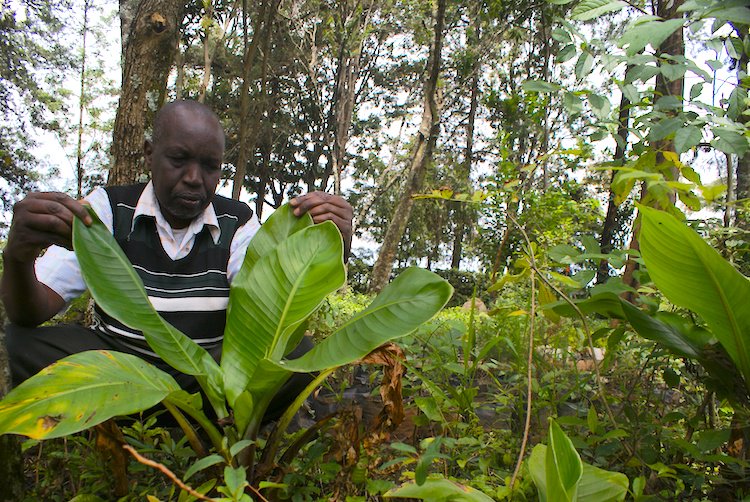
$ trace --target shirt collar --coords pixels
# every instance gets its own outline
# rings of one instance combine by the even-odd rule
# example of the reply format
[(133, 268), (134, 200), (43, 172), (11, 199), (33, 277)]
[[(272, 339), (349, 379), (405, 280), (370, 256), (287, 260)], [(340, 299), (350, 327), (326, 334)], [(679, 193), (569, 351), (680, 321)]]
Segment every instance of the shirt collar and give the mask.
[[(169, 235), (173, 235), (171, 226), (165, 219), (160, 209), (153, 186), (152, 181), (149, 181), (142, 193), (136, 205), (133, 217), (133, 221), (131, 227), (132, 232), (139, 217), (144, 216), (153, 217), (157, 225), (157, 229), (160, 233), (164, 232)], [(215, 210), (211, 202), (202, 213), (192, 221), (187, 230), (187, 234), (197, 234), (202, 230), (204, 226), (207, 226), (215, 244), (218, 244), (221, 232)]]

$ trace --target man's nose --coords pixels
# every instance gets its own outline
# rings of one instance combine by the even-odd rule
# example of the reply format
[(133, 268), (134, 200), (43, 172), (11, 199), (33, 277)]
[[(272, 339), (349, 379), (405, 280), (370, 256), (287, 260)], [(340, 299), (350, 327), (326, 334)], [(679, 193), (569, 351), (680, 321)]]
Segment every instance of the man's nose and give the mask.
[(201, 167), (199, 162), (195, 161), (191, 161), (187, 163), (187, 164), (183, 174), (182, 181), (187, 184), (191, 185), (195, 185), (200, 184), (202, 179), (201, 174)]

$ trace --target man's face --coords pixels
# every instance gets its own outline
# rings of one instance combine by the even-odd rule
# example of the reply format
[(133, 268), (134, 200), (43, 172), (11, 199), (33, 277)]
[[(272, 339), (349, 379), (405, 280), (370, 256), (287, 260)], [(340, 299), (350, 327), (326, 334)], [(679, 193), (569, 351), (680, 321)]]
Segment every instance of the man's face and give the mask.
[(153, 144), (147, 141), (144, 147), (146, 166), (150, 169), (153, 185), (162, 213), (169, 224), (174, 228), (184, 228), (206, 208), (213, 198), (220, 177), (224, 148), (224, 135), (219, 125), (214, 118), (207, 114), (184, 107), (179, 107), (172, 110), (164, 118), (161, 134)]

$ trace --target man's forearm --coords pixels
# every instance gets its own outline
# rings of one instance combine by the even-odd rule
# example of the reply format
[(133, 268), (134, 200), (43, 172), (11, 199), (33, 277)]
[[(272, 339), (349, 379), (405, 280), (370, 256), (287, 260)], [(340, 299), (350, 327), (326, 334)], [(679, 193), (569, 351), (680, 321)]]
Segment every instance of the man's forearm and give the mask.
[(37, 279), (34, 269), (34, 261), (20, 261), (10, 257), (4, 252), (3, 257), (3, 273), (0, 282), (0, 294), (8, 317), (11, 322), (25, 326), (35, 326), (49, 319), (63, 307), (64, 301), (55, 293)]

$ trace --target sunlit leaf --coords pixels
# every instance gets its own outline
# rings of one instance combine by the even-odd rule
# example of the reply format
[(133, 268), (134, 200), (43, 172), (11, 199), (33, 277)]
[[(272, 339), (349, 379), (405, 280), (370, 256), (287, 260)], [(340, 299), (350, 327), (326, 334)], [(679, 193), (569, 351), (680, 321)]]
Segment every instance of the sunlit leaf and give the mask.
[(573, 8), (571, 15), (572, 19), (582, 21), (590, 20), (611, 12), (623, 9), (629, 5), (625, 2), (620, 0), (582, 0)]
[(433, 317), (449, 300), (453, 291), (452, 286), (438, 275), (426, 270), (417, 268), (409, 268), (403, 272), (384, 288), (368, 307), (355, 315), (341, 326), (333, 333), (300, 358), (283, 362), (283, 367), (296, 372), (309, 372), (342, 365), (355, 361), (386, 342), (409, 334), (420, 325)]
[(563, 105), (568, 112), (572, 115), (575, 115), (581, 113), (583, 109), (583, 105), (582, 101), (580, 97), (574, 93), (570, 92), (565, 92), (563, 95)]
[(58, 361), (27, 380), (11, 391), (0, 403), (0, 434), (15, 433), (38, 439), (46, 439), (68, 435), (89, 428), (115, 416), (126, 415), (153, 407), (170, 394), (181, 389), (172, 376), (135, 356), (110, 351), (87, 351), (69, 356)]
[(490, 502), (494, 499), (470, 487), (445, 479), (427, 479), (424, 484), (408, 483), (399, 487), (390, 490), (382, 496), (386, 498), (409, 498), (434, 502)]
[(746, 381), (750, 381), (750, 342), (746, 339), (750, 330), (750, 311), (747, 307), (750, 301), (750, 282), (693, 231), (671, 215), (648, 207), (640, 207), (642, 222), (640, 239), (642, 255), (652, 279), (665, 296), (674, 304), (690, 310), (701, 316), (740, 370)]
[(327, 221), (322, 224), (304, 228), (292, 234), (280, 244), (259, 258), (248, 274), (236, 277), (231, 286), (230, 297), (221, 364), (228, 399), (231, 405), (248, 385), (262, 359), (271, 357), (279, 361), (284, 356), (288, 340), (295, 330), (321, 303), (326, 296), (340, 287), (345, 279), (342, 238), (333, 222)]
[(664, 21), (662, 20), (652, 19), (647, 21), (633, 23), (625, 32), (621, 37), (618, 42), (619, 47), (625, 48), (627, 56), (631, 56), (641, 51), (648, 45), (657, 48), (673, 33), (682, 27), (684, 22), (682, 19), (672, 19)]
[(593, 67), (594, 63), (594, 59), (591, 53), (587, 52), (583, 52), (579, 57), (576, 63), (575, 68), (575, 74), (577, 79), (581, 81), (584, 77), (588, 77)]
[[(78, 218), (74, 219), (73, 232), (73, 244), (83, 277), (92, 296), (100, 307), (110, 315), (131, 328), (142, 332), (151, 348), (168, 364), (182, 373), (199, 376), (203, 375), (214, 376), (219, 373), (219, 368), (209, 353), (188, 337), (163, 319), (150, 303), (140, 278), (110, 232), (91, 209), (88, 209), (94, 222), (88, 227), (82, 224)], [(219, 394), (221, 389), (213, 389)]]
[(582, 462), (571, 441), (554, 420), (550, 420), (549, 435), (549, 443), (545, 457), (546, 481), (548, 490), (547, 495), (548, 502), (561, 501), (576, 501), (578, 485), (582, 475)]
[(750, 145), (747, 137), (736, 132), (724, 129), (714, 128), (712, 130), (714, 135), (718, 137), (711, 141), (711, 145), (725, 153), (737, 155), (740, 157), (744, 156), (750, 149)]
[(527, 80), (523, 82), (522, 87), (525, 91), (530, 92), (554, 92), (560, 89), (562, 87), (558, 84), (552, 83), (539, 80)]
[(701, 130), (697, 127), (690, 125), (678, 129), (675, 133), (674, 142), (675, 150), (679, 153), (683, 153), (688, 151), (699, 143), (702, 138)]

